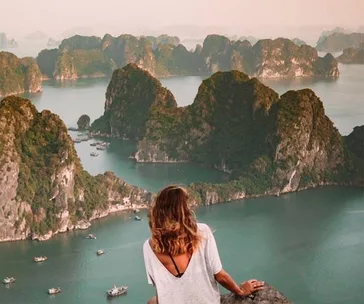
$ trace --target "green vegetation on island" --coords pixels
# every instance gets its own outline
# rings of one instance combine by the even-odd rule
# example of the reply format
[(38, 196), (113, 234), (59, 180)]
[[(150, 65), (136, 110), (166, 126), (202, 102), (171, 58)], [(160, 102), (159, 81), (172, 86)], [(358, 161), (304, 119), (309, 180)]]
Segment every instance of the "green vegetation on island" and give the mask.
[[(224, 36), (214, 35), (208, 35), (201, 46), (197, 46), (195, 50), (188, 51), (179, 41), (178, 37), (172, 37), (165, 35), (157, 37), (137, 37), (130, 35), (123, 35), (116, 37), (106, 34), (103, 38), (82, 36), (76, 36), (63, 40), (61, 44), (57, 50), (43, 50), (39, 55), (37, 60), (43, 74), (56, 79), (71, 79), (83, 77), (101, 77), (111, 75), (114, 69), (133, 63), (157, 77), (162, 77), (188, 75), (209, 75), (219, 71), (238, 70), (253, 76), (264, 77), (292, 77), (331, 76), (335, 77), (339, 74), (336, 61), (334, 57), (329, 65), (322, 65), (324, 59), (319, 57), (315, 49), (306, 45), (298, 46), (289, 39), (280, 38), (273, 40), (267, 39), (258, 41), (254, 46), (247, 40), (231, 40)], [(324, 69), (316, 69), (321, 65)]]
[(81, 130), (85, 130), (89, 129), (90, 125), (90, 117), (88, 115), (84, 114), (82, 115), (81, 115), (77, 122), (78, 129)]
[(45, 235), (76, 228), (103, 213), (108, 213), (108, 208), (116, 203), (124, 206), (124, 198), (130, 203), (141, 203), (150, 201), (150, 197), (147, 192), (136, 187), (130, 186), (110, 173), (93, 177), (83, 169), (71, 139), (64, 124), (58, 116), (46, 110), (39, 113), (29, 100), (11, 96), (2, 100), (0, 106), (0, 220), (2, 224), (0, 228), (0, 240), (25, 238)]
[(350, 48), (359, 48), (364, 41), (364, 33), (347, 33), (335, 32), (325, 37), (320, 41), (318, 43), (316, 47), (317, 51), (330, 52), (339, 52), (345, 49)]
[(0, 97), (9, 95), (20, 94), (26, 92), (32, 93), (41, 91), (42, 89), (41, 82), (42, 84), (42, 76), (38, 66), (36, 62), (33, 58), (28, 57), (20, 59), (11, 53), (7, 52), (0, 52)]
[[(312, 90), (289, 91), (281, 96), (255, 78), (251, 78), (239, 71), (219, 72), (202, 82), (193, 104), (182, 108), (178, 108), (172, 94), (161, 85), (159, 81), (135, 65), (131, 64), (115, 72), (107, 89), (104, 115), (94, 122), (90, 128), (93, 133), (105, 133), (112, 136), (137, 140), (139, 144), (133, 158), (138, 162), (184, 162), (189, 161), (210, 166), (230, 173), (230, 182), (216, 185), (199, 183), (189, 186), (194, 195), (195, 202), (212, 203), (258, 195), (277, 194), (328, 184), (350, 184), (363, 185), (363, 178), (352, 164), (358, 161), (350, 151), (352, 150), (326, 115), (321, 101)], [(349, 137), (356, 146), (363, 144), (363, 139), (358, 136)]]
[(364, 42), (357, 48), (348, 48), (343, 50), (343, 54), (338, 57), (337, 56), (337, 60), (341, 63), (346, 64), (364, 64)]

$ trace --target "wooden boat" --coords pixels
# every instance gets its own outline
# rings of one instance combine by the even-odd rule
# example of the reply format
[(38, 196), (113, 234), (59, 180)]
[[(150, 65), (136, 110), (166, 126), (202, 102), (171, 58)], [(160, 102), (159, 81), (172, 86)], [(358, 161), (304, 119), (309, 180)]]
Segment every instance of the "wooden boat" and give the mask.
[(111, 289), (107, 291), (108, 298), (109, 297), (114, 297), (119, 296), (125, 294), (126, 294), (128, 288), (127, 286), (123, 286), (117, 287), (114, 285), (115, 286)]
[(16, 281), (17, 280), (13, 277), (5, 277), (3, 281), (4, 284), (10, 284)]
[(46, 261), (48, 258), (45, 256), (40, 256), (38, 257), (34, 257), (33, 260), (34, 262), (38, 262), (37, 263)]
[(51, 295), (57, 294), (61, 292), (61, 288), (59, 287), (57, 288), (52, 288), (48, 289), (48, 294)]

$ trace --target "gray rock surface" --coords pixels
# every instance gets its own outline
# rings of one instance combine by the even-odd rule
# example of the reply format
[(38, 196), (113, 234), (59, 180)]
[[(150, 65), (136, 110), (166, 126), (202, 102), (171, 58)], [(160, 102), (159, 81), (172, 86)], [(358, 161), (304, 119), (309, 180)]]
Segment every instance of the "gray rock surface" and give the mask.
[(253, 304), (251, 303), (258, 304), (288, 304), (293, 303), (284, 296), (284, 295), (268, 284), (266, 284), (264, 290), (256, 292), (250, 297), (240, 297), (232, 293), (225, 295), (221, 296), (221, 304)]

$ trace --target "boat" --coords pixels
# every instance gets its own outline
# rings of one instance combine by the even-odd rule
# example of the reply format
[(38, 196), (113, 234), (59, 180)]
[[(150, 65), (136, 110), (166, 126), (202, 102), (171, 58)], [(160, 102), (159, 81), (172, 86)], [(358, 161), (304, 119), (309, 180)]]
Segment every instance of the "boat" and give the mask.
[(96, 143), (90, 143), (90, 146), (97, 146), (98, 145), (97, 141)]
[(73, 127), (69, 127), (68, 130), (71, 131), (78, 131), (78, 128)]
[(81, 140), (79, 139), (73, 139), (73, 142), (76, 143), (81, 143)]
[(107, 148), (103, 146), (99, 146), (95, 149), (100, 150), (101, 150), (101, 151), (106, 149)]
[(14, 282), (15, 282), (16, 279), (13, 277), (5, 277), (3, 281), (4, 284), (10, 284)]
[(100, 249), (101, 250), (97, 250), (97, 252), (96, 252), (99, 257), (101, 255), (104, 254), (104, 250)]
[(107, 295), (110, 297), (114, 297), (122, 295), (126, 293), (128, 288), (127, 286), (123, 286), (117, 287), (114, 285), (115, 286), (111, 289), (107, 291)]
[(89, 156), (97, 157), (99, 155), (97, 153), (93, 152), (89, 154), (91, 155)]
[(105, 142), (98, 142), (97, 145), (98, 147), (103, 148), (107, 148), (110, 144), (111, 143)]
[(92, 234), (87, 234), (89, 235), (85, 238), (90, 239), (96, 239), (96, 236)]
[(139, 213), (141, 211), (137, 208), (133, 210), (134, 212), (135, 213)]
[(38, 256), (40, 257), (35, 257), (34, 256), (33, 261), (39, 263), (37, 262), (42, 262), (47, 260), (48, 258), (45, 256)]
[(135, 216), (134, 219), (137, 221), (141, 221), (142, 220), (139, 216)]
[(48, 294), (51, 295), (57, 294), (61, 292), (61, 288), (59, 287), (57, 288), (52, 288), (48, 289)]

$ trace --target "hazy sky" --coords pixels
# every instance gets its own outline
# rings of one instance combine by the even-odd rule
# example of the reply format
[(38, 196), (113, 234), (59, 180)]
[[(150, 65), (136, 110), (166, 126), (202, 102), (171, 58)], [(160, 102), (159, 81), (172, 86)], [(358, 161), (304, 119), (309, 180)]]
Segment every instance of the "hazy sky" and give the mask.
[(272, 32), (284, 29), (288, 31), (309, 25), (326, 27), (339, 25), (354, 28), (364, 24), (364, 0), (222, 0), (116, 0), (1, 0), (1, 8), (0, 31), (15, 36), (24, 35), (34, 31), (40, 30), (50, 35), (56, 35), (75, 27), (92, 27), (97, 35), (106, 30), (113, 32), (131, 32), (156, 31), (166, 29), (178, 31), (178, 28), (170, 27), (176, 25), (215, 26), (223, 27), (240, 35), (247, 34), (272, 35)]

